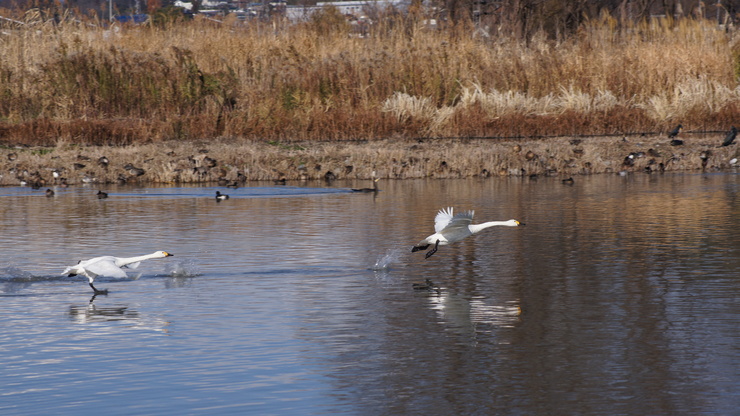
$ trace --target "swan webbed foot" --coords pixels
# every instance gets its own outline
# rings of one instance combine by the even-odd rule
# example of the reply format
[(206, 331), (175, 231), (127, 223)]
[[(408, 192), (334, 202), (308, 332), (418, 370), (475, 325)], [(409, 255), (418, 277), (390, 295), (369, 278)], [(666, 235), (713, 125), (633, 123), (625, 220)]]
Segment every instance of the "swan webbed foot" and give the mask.
[(437, 251), (439, 244), (439, 240), (437, 240), (433, 249), (426, 253), (425, 258), (426, 259), (433, 255)]
[(108, 295), (108, 293), (109, 293), (107, 289), (101, 290), (96, 289), (92, 283), (89, 283), (90, 287), (93, 289), (94, 293), (95, 296), (100, 295)]

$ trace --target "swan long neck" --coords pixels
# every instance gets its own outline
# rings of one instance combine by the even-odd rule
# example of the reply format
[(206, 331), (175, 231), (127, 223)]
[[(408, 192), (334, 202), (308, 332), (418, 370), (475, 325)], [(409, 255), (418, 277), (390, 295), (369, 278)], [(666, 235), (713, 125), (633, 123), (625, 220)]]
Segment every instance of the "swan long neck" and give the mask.
[(159, 258), (158, 252), (150, 254), (139, 256), (127, 258), (119, 258), (116, 262), (117, 267), (123, 267), (123, 266), (135, 263), (154, 258)]
[(487, 228), (495, 226), (516, 226), (516, 224), (513, 224), (509, 221), (491, 221), (478, 224), (473, 224), (469, 225), (469, 229), (472, 233), (476, 233), (481, 231)]

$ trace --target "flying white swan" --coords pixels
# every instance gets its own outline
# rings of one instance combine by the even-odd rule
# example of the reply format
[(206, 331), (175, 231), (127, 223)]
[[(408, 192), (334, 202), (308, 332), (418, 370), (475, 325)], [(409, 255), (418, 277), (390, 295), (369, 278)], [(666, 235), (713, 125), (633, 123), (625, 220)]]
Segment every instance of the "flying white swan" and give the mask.
[(470, 211), (459, 213), (453, 216), (453, 208), (449, 207), (447, 210), (443, 209), (439, 211), (435, 218), (435, 233), (429, 236), (417, 244), (412, 248), (412, 252), (426, 250), (430, 245), (434, 244), (434, 248), (426, 253), (425, 258), (429, 257), (435, 253), (440, 245), (448, 245), (451, 243), (457, 242), (482, 230), (494, 226), (513, 226), (526, 225), (516, 220), (500, 221), (492, 221), (479, 224), (471, 224), (474, 215), (474, 211)]
[(67, 267), (61, 275), (73, 276), (82, 275), (88, 278), (90, 287), (94, 290), (95, 294), (107, 294), (107, 290), (98, 290), (93, 286), (93, 282), (96, 277), (100, 275), (118, 278), (125, 278), (128, 276), (122, 268), (124, 267), (134, 269), (138, 267), (141, 261), (151, 259), (168, 257), (173, 255), (164, 251), (158, 251), (151, 254), (127, 258), (122, 258), (111, 256), (103, 256), (81, 261), (76, 265)]

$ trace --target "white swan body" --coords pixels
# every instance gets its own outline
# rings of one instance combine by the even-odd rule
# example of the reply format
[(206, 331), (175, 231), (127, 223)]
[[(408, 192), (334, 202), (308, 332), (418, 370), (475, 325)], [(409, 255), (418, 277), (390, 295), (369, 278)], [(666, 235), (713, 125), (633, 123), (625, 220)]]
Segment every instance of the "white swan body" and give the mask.
[(96, 293), (107, 293), (107, 291), (99, 291), (93, 285), (94, 279), (98, 276), (105, 276), (119, 278), (126, 278), (127, 275), (123, 268), (129, 268), (134, 269), (138, 267), (141, 261), (151, 259), (168, 257), (173, 255), (165, 251), (158, 251), (151, 254), (127, 258), (122, 258), (111, 256), (103, 256), (81, 261), (76, 265), (67, 267), (61, 275), (71, 276), (82, 275), (88, 278), (90, 285)]
[(526, 225), (516, 220), (500, 221), (492, 221), (479, 224), (471, 224), (474, 215), (474, 211), (470, 211), (459, 213), (453, 216), (453, 207), (440, 210), (435, 219), (435, 233), (429, 236), (417, 244), (412, 249), (412, 253), (421, 250), (426, 250), (430, 245), (434, 244), (434, 248), (427, 253), (425, 257), (426, 259), (435, 253), (439, 245), (448, 245), (452, 243), (460, 241), (487, 228), (495, 226), (515, 226)]

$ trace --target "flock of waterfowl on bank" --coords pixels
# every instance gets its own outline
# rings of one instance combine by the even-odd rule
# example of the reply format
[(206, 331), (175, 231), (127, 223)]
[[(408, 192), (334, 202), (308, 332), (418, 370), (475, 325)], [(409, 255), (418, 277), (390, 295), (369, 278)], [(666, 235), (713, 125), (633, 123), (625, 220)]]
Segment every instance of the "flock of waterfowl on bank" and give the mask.
[[(738, 130), (733, 126), (727, 133), (702, 133), (688, 131), (680, 125), (663, 135), (631, 135), (604, 137), (555, 137), (532, 139), (388, 139), (369, 141), (283, 143), (219, 139), (210, 141), (174, 141), (126, 146), (80, 146), (61, 143), (55, 147), (0, 146), (0, 186), (27, 186), (42, 190), (84, 184), (212, 183), (231, 188), (242, 186), (246, 181), (271, 181), (277, 186), (292, 181), (370, 180), (375, 171), (378, 179), (447, 178), (485, 178), (497, 176), (541, 177), (548, 176), (570, 178), (580, 175), (605, 173), (620, 174), (701, 170), (710, 171), (737, 168), (737, 147), (733, 144)], [(373, 192), (373, 187), (355, 189), (359, 192)]]

